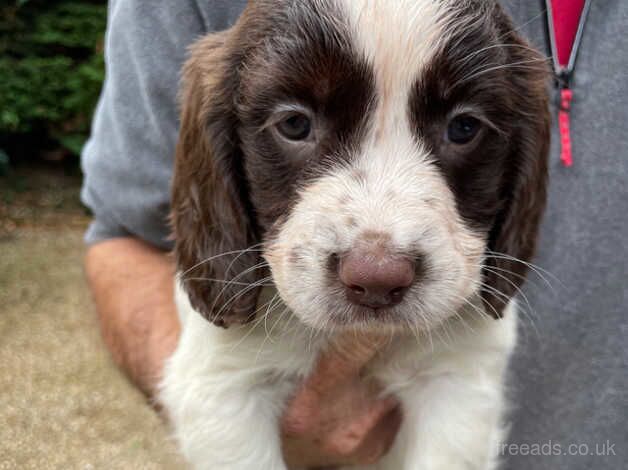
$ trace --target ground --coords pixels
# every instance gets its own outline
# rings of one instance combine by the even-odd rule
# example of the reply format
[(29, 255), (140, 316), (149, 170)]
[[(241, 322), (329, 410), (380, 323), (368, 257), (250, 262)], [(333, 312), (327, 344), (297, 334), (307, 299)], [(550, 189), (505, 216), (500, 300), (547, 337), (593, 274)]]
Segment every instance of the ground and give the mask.
[(164, 423), (146, 400), (112, 363), (101, 341), (82, 270), (82, 234), (89, 217), (78, 201), (79, 177), (45, 166), (40, 168), (14, 171), (8, 176), (0, 177), (0, 469), (181, 469)]

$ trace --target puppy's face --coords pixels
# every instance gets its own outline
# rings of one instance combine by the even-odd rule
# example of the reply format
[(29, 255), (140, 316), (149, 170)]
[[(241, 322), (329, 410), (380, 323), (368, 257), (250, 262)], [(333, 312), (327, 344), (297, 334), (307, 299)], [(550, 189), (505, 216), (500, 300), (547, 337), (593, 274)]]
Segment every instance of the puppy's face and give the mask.
[(185, 283), (195, 308), (220, 325), (252, 319), (258, 285), (266, 281), (262, 257), (283, 300), (303, 322), (316, 328), (344, 325), (432, 328), (481, 293), (488, 313), (497, 317), (521, 280), (534, 249), (537, 227), (544, 203), (548, 125), (544, 62), (518, 37), (500, 8), (490, 1), (464, 2), (436, 0), (388, 1), (319, 0), (307, 2), (253, 0), (233, 30), (204, 39), (196, 45), (186, 70), (181, 138), (178, 149), (173, 201), (173, 216), (180, 269), (195, 280)]

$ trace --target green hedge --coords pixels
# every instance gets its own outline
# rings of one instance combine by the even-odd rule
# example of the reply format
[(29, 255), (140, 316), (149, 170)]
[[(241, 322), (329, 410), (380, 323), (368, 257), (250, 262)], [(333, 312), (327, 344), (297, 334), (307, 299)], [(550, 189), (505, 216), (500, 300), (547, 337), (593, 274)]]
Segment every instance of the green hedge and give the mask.
[(104, 74), (103, 50), (103, 38), (106, 21), (106, 1), (66, 0), (59, 1), (43, 0), (9, 0), (9, 4), (0, 8), (0, 155), (4, 151), (13, 161), (39, 155), (42, 151), (59, 150), (75, 155), (79, 153), (87, 136), (92, 115), (99, 93)]

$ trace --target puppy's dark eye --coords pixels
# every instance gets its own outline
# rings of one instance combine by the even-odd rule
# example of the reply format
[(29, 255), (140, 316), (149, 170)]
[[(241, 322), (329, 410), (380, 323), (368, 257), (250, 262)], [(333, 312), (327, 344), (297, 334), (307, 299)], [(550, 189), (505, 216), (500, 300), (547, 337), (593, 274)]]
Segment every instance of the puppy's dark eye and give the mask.
[(452, 143), (459, 145), (463, 145), (472, 141), (479, 132), (482, 126), (481, 121), (469, 115), (460, 115), (453, 118), (450, 122), (447, 129), (447, 139)]
[(285, 138), (292, 141), (302, 141), (307, 139), (311, 135), (312, 129), (312, 124), (310, 118), (304, 114), (300, 113), (293, 113), (278, 123), (277, 123), (276, 127), (279, 133)]

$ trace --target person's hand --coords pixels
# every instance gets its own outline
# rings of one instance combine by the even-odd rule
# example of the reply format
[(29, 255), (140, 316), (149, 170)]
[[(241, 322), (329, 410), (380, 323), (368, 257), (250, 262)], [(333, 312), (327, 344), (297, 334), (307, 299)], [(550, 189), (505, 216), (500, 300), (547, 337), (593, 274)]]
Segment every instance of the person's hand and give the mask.
[(128, 237), (112, 239), (97, 243), (88, 248), (85, 265), (88, 282), (93, 295), (104, 341), (111, 353), (114, 360), (127, 374), (136, 385), (149, 396), (153, 395), (160, 379), (165, 359), (171, 355), (177, 344), (180, 327), (174, 300), (174, 261), (169, 255), (137, 239)]
[(397, 402), (392, 398), (380, 399), (378, 385), (361, 378), (362, 369), (373, 357), (386, 340), (379, 337), (367, 336), (359, 338), (351, 334), (337, 338), (331, 348), (323, 354), (312, 374), (306, 379), (289, 405), (282, 420), (282, 437), (284, 457), (289, 466), (315, 468), (374, 463), (386, 453), (393, 443), (401, 422), (401, 413)]

